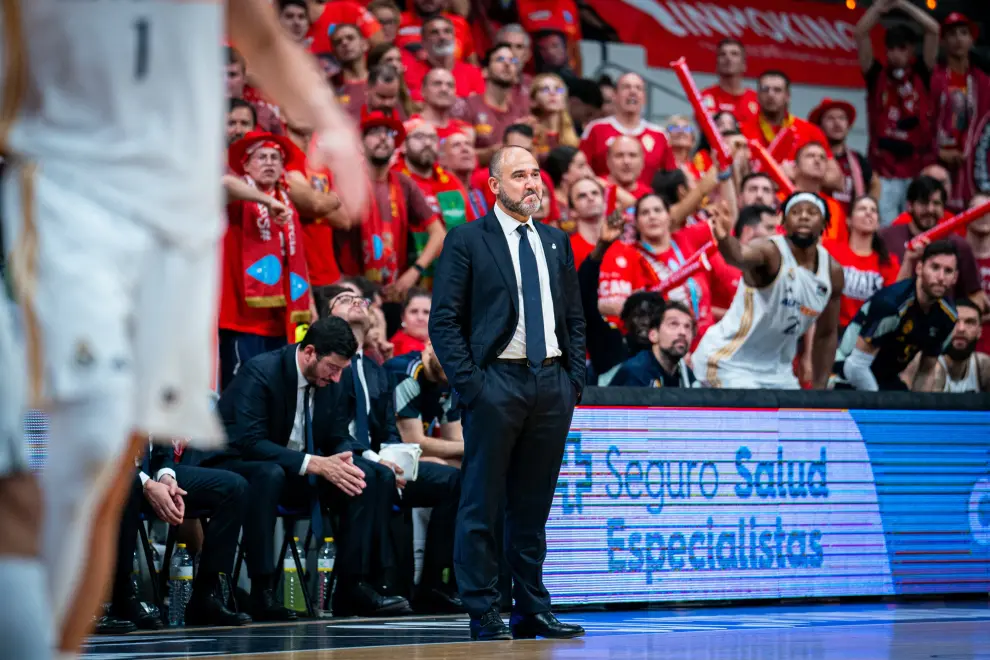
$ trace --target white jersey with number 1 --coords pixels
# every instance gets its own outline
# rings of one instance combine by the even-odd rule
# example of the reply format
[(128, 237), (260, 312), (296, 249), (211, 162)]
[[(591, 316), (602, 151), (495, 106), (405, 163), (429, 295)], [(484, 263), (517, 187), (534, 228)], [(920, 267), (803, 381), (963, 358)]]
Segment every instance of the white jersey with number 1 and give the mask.
[(781, 257), (780, 270), (772, 283), (762, 288), (753, 288), (741, 280), (732, 304), (722, 319), (708, 330), (693, 354), (692, 363), (695, 374), (705, 386), (732, 389), (770, 388), (775, 389), (796, 389), (800, 386), (792, 368), (798, 341), (828, 304), (831, 294), (830, 255), (821, 245), (817, 246), (817, 270), (813, 272), (797, 264), (784, 235), (770, 238), (779, 250)]
[(220, 235), (222, 214), (223, 122), (225, 107), (223, 46), (224, 4), (219, 2), (163, 0), (6, 0), (3, 21), (6, 54), (14, 54), (9, 45), (19, 46), (21, 62), (3, 61), (7, 74), (3, 91), (3, 107), (14, 110), (13, 123), (4, 148), (43, 166), (44, 172), (118, 214), (154, 228), (179, 243), (197, 245)]
[(155, 435), (186, 437), (211, 444), (223, 438), (208, 397), (215, 356), (219, 240), (223, 231), (224, 4), (219, 2), (160, 0), (1, 0), (0, 21), (4, 46), (0, 55), (0, 137), (7, 168), (2, 192), (5, 244), (26, 331), (27, 392), (33, 405), (99, 399), (113, 402), (124, 426)]

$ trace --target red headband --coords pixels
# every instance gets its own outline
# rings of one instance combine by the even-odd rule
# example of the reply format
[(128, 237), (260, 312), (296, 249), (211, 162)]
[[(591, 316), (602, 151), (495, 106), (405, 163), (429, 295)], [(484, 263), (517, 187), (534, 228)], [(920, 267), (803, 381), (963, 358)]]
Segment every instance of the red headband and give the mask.
[(249, 146), (245, 151), (241, 164), (243, 166), (256, 151), (263, 148), (270, 148), (278, 151), (284, 163), (285, 159), (285, 154), (281, 145), (276, 142), (269, 140), (263, 140)]

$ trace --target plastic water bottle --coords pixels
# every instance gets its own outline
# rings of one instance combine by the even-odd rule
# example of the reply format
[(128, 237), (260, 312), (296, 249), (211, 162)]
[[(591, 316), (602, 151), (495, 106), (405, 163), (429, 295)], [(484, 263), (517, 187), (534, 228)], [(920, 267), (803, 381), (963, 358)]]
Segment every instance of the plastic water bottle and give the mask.
[(301, 576), (299, 576), (293, 557), (292, 548), (297, 547), (299, 538), (294, 536), (291, 547), (287, 547), (285, 557), (283, 563), (283, 571), (284, 575), (283, 584), (283, 605), (286, 609), (298, 612), (306, 612), (305, 602), (303, 594)]
[(333, 591), (333, 573), (336, 554), (336, 550), (333, 537), (326, 537), (318, 556), (318, 608), (322, 616), (332, 616), (331, 605)]
[(185, 609), (191, 595), (193, 574), (193, 561), (186, 549), (186, 544), (178, 544), (175, 555), (172, 559), (170, 567), (169, 594), (169, 626), (184, 626), (184, 615)]

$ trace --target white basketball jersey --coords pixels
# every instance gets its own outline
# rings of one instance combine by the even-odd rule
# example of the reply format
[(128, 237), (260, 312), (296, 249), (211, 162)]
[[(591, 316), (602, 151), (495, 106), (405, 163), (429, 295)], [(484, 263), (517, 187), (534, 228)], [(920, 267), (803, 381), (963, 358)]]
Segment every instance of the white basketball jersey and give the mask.
[(224, 3), (213, 0), (12, 0), (2, 4), (4, 50), (2, 99), (3, 123), (14, 120), (3, 148), (5, 153), (39, 165), (40, 174), (91, 200), (99, 207), (162, 231), (167, 240), (196, 244), (217, 238), (221, 233), (224, 138)]
[(969, 359), (966, 375), (961, 380), (952, 380), (944, 356), (940, 356), (938, 360), (946, 375), (943, 392), (950, 393), (980, 393), (980, 387), (978, 377), (978, 367), (975, 351)]
[(695, 372), (711, 386), (719, 386), (718, 371), (723, 368), (755, 374), (791, 374), (798, 341), (828, 304), (831, 294), (830, 255), (821, 245), (817, 245), (818, 261), (817, 272), (812, 272), (797, 263), (784, 236), (777, 235), (770, 238), (781, 254), (780, 270), (772, 283), (761, 289), (751, 287), (741, 280), (731, 306), (722, 319), (708, 330), (696, 350), (694, 360)]

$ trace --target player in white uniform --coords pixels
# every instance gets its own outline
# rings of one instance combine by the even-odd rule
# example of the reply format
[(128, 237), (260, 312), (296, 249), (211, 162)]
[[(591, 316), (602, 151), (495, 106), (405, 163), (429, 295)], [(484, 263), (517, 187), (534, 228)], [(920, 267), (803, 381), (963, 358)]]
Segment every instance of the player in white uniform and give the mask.
[(692, 363), (695, 375), (705, 386), (734, 389), (770, 388), (775, 389), (796, 389), (800, 387), (792, 366), (799, 340), (814, 322), (813, 385), (820, 390), (826, 386), (837, 344), (839, 302), (844, 283), (842, 269), (820, 244), (820, 238), (829, 221), (828, 207), (822, 198), (812, 193), (798, 192), (785, 199), (783, 224), (786, 234), (752, 242), (744, 247), (731, 233), (735, 220), (722, 207), (713, 212), (712, 229), (726, 262), (741, 269), (744, 275), (729, 309), (723, 318), (708, 330), (693, 354)]
[(219, 241), (223, 231), (224, 80), (223, 41), (226, 34), (242, 54), (262, 90), (318, 135), (311, 158), (331, 168), (347, 211), (356, 216), (367, 200), (363, 150), (352, 123), (339, 108), (315, 62), (281, 32), (269, 0), (86, 0), (6, 0), (0, 4), (0, 28), (3, 36), (0, 144), (8, 163), (2, 193), (9, 265), (24, 320), (28, 406), (46, 405), (51, 419), (47, 465), (42, 477), (44, 512), (42, 552), (49, 578), (56, 641), (61, 654), (76, 654), (103, 596), (112, 563), (120, 509), (133, 475), (134, 460), (150, 434), (157, 438), (187, 437), (206, 445), (223, 442), (223, 434), (208, 399), (215, 344)]

